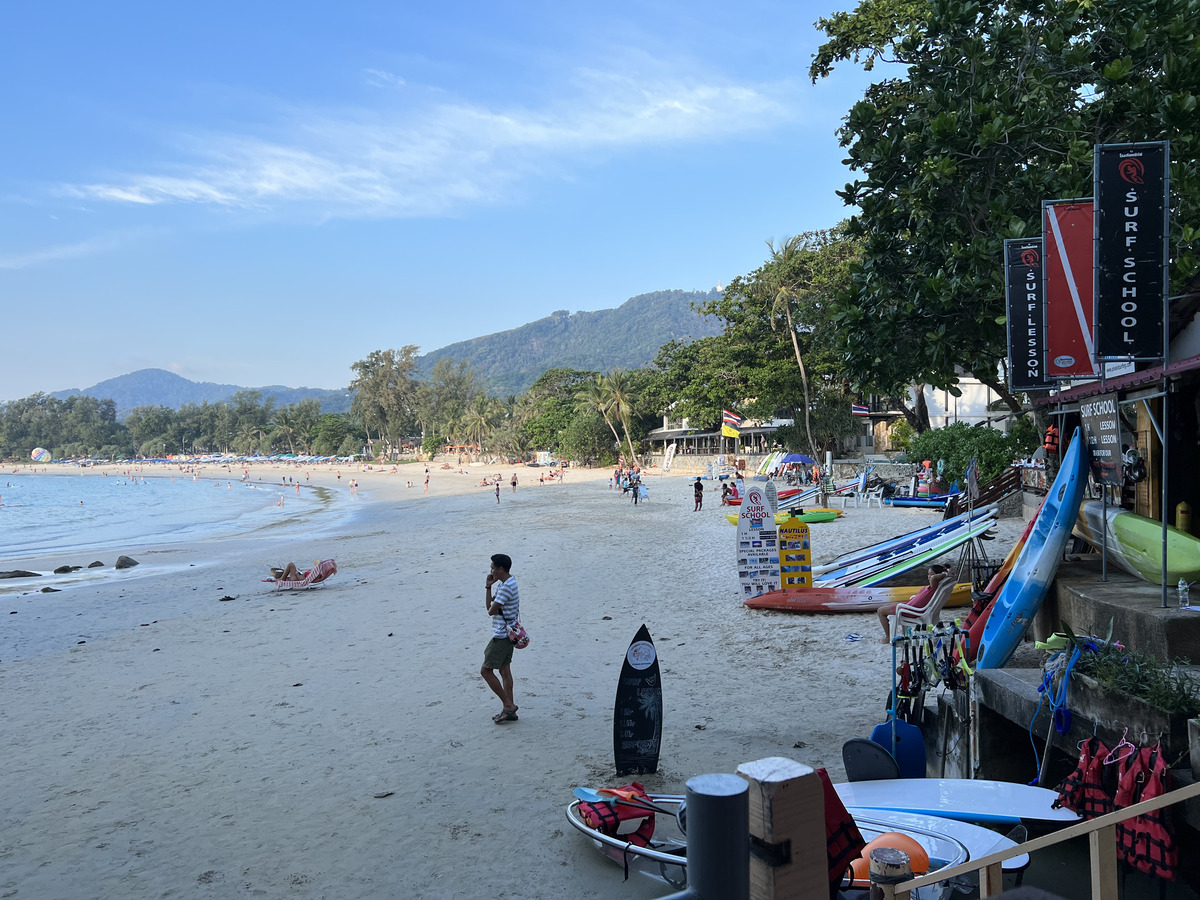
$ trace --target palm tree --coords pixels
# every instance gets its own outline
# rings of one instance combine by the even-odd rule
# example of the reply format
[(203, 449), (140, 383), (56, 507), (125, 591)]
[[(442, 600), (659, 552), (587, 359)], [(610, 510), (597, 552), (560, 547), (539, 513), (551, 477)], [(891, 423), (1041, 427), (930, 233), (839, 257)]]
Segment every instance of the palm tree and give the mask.
[(602, 379), (603, 392), (613, 416), (622, 424), (629, 450), (629, 457), (632, 464), (637, 462), (630, 434), (630, 424), (635, 406), (635, 400), (630, 382), (624, 371), (620, 369), (613, 369)]
[(804, 413), (805, 431), (812, 457), (817, 459), (817, 449), (812, 435), (810, 387), (802, 355), (799, 347), (797, 329), (792, 317), (792, 305), (800, 299), (800, 283), (793, 273), (805, 252), (804, 235), (796, 235), (783, 240), (777, 248), (773, 241), (767, 242), (772, 255), (767, 283), (769, 289), (772, 317), (772, 328), (775, 328), (775, 317), (782, 313), (786, 317), (787, 326), (800, 372), (804, 395)]
[(596, 374), (595, 378), (584, 383), (579, 392), (576, 407), (577, 411), (582, 413), (591, 412), (599, 413), (614, 435), (614, 444), (620, 446), (621, 440), (609, 416), (609, 397), (606, 389), (604, 376)]

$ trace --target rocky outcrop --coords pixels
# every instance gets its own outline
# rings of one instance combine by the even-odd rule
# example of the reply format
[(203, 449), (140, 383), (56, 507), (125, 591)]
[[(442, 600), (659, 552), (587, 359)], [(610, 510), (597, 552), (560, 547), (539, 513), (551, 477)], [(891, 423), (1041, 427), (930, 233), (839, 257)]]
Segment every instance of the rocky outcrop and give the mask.
[(127, 556), (122, 555), (117, 558), (114, 568), (121, 569), (131, 568), (139, 564), (137, 561)]
[(9, 571), (0, 571), (0, 579), (4, 579), (30, 577), (40, 577), (40, 573), (23, 570), (13, 570)]

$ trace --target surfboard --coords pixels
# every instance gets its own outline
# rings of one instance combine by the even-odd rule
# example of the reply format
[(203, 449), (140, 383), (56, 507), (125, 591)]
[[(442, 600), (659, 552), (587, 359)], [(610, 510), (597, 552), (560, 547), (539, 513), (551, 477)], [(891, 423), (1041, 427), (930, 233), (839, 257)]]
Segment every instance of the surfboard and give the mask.
[(1000, 668), (1008, 661), (1042, 602), (1054, 577), (1077, 515), (1088, 475), (1088, 453), (1081, 431), (1077, 429), (1065, 454), (1059, 471), (1044, 500), (1028, 538), (1002, 589), (996, 597), (982, 634), (976, 659), (976, 668)]
[(895, 557), (915, 545), (933, 543), (946, 537), (955, 531), (967, 527), (971, 523), (994, 517), (997, 513), (997, 505), (991, 504), (974, 511), (972, 515), (965, 512), (959, 515), (884, 541), (842, 555), (828, 563), (814, 566), (814, 572), (820, 576), (836, 577), (866, 563), (873, 563)]
[[(1123, 570), (1153, 584), (1161, 584), (1163, 529), (1159, 521), (1137, 515), (1130, 511), (1110, 506), (1107, 510), (1108, 535), (1107, 558)], [(1169, 525), (1167, 531), (1167, 584), (1173, 587), (1181, 577), (1189, 583), (1200, 578), (1200, 539)], [(1103, 546), (1105, 511), (1103, 503), (1098, 500), (1088, 500), (1081, 505), (1074, 529), (1076, 533), (1098, 549)]]
[(617, 775), (653, 773), (657, 771), (662, 736), (662, 691), (659, 663), (655, 647), (647, 627), (644, 623), (634, 637), (626, 652), (619, 678), (615, 701), (613, 730), (615, 766)]
[[(885, 603), (901, 603), (907, 601), (920, 590), (920, 586), (889, 586), (879, 587), (791, 588), (768, 592), (742, 601), (747, 608), (805, 614), (838, 613), (870, 614)], [(971, 603), (972, 584), (965, 582), (956, 584), (946, 606), (965, 606)]]
[(815, 583), (821, 586), (836, 586), (853, 585), (865, 587), (873, 586), (897, 575), (932, 561), (970, 541), (986, 534), (996, 524), (990, 515), (982, 520), (973, 520), (970, 525), (957, 530), (937, 541), (913, 546), (888, 559), (865, 565), (852, 567), (848, 574), (839, 576), (826, 575), (816, 578)]
[(834, 784), (837, 794), (845, 806), (892, 810), (972, 822), (997, 823), (1016, 823), (1022, 820), (1053, 822), (1077, 822), (1080, 817), (1072, 810), (1052, 808), (1058, 793), (1049, 789), (998, 781), (962, 779), (902, 778)]

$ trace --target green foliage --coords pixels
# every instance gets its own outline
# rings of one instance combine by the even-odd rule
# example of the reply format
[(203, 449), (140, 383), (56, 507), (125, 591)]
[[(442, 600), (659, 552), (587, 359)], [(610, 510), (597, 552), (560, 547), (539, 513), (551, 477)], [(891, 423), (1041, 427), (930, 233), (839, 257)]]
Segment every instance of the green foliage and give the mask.
[(1028, 441), (1028, 432), (1023, 430), (1007, 434), (986, 426), (965, 424), (960, 422), (942, 428), (932, 429), (912, 437), (908, 450), (909, 458), (915, 460), (945, 461), (944, 477), (949, 481), (958, 481), (961, 485), (968, 465), (973, 457), (977, 460), (979, 468), (978, 480), (982, 484), (999, 475), (1016, 459), (1028, 456), (1036, 446), (1036, 434), (1032, 446)]
[(892, 426), (890, 434), (890, 442), (893, 449), (907, 452), (910, 448), (912, 440), (916, 434), (915, 430), (909, 422), (905, 420), (899, 420)]
[(1042, 199), (1090, 195), (1092, 187), (1092, 152), (1094, 143), (1170, 139), (1172, 163), (1171, 277), (1173, 291), (1200, 268), (1200, 234), (1188, 230), (1200, 216), (1200, 136), (1193, 111), (1200, 91), (1200, 43), (1196, 38), (1196, 0), (1132, 0), (1120, 3), (1007, 4), (996, 0), (865, 0), (853, 11), (819, 22), (829, 38), (809, 70), (814, 79), (826, 76), (837, 61), (888, 59), (903, 63), (902, 75), (873, 84), (849, 112), (840, 136), (855, 178), (839, 195), (861, 211), (850, 222), (849, 233), (862, 241), (862, 260), (854, 266), (850, 287), (828, 310), (836, 352), (860, 389), (895, 395), (914, 382), (952, 390), (963, 369), (994, 389), (1014, 412), (1022, 407), (997, 379), (997, 366), (1007, 351), (1003, 326), (1002, 240), (1039, 233)]
[(1153, 707), (1190, 718), (1200, 714), (1200, 684), (1183, 661), (1161, 659), (1150, 654), (1120, 647), (1112, 643), (1113, 622), (1110, 622), (1106, 640), (1076, 635), (1064, 621), (1063, 628), (1068, 637), (1070, 648), (1079, 648), (1081, 654), (1074, 668), (1075, 672), (1087, 675), (1106, 687), (1143, 699)]

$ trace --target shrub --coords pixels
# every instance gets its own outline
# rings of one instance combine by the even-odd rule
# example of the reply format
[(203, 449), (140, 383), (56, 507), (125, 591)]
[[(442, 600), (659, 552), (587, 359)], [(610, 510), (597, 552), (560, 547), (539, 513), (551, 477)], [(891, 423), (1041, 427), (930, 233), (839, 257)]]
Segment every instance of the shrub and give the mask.
[(1016, 427), (1008, 435), (990, 427), (959, 422), (942, 428), (929, 430), (913, 437), (908, 450), (909, 459), (919, 461), (927, 459), (935, 462), (944, 461), (944, 477), (949, 481), (962, 481), (971, 458), (977, 459), (979, 470), (978, 479), (981, 484), (1001, 474), (1015, 459), (1027, 456), (1038, 446), (1037, 432), (1033, 427)]

